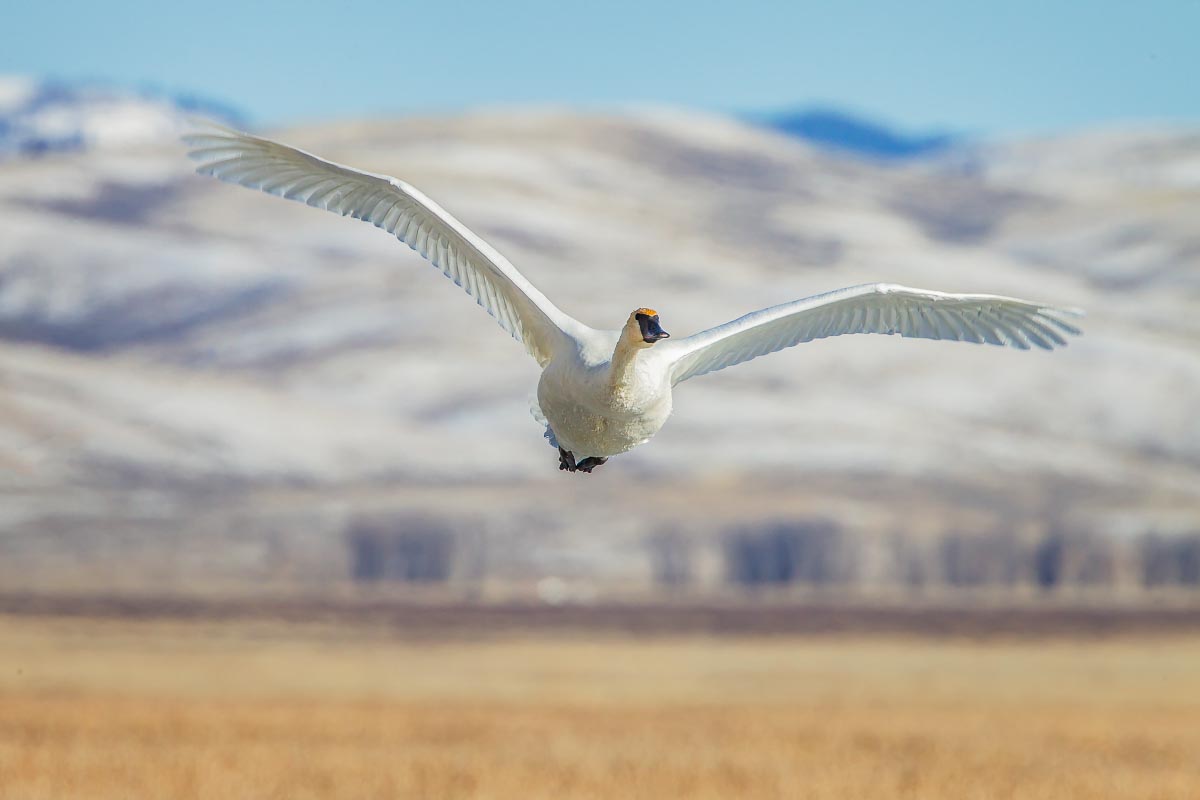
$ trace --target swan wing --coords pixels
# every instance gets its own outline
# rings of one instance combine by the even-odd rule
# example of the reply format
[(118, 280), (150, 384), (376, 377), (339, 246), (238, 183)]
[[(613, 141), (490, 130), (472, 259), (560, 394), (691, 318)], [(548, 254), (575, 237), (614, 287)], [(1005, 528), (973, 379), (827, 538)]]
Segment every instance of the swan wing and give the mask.
[(1078, 335), (1082, 332), (1066, 320), (1083, 312), (999, 296), (978, 294), (953, 294), (881, 283), (850, 287), (757, 311), (725, 324), (682, 339), (668, 341), (665, 355), (671, 358), (673, 384), (805, 342), (838, 335), (863, 333), (896, 334), (905, 337), (973, 342), (1027, 349), (1034, 346), (1048, 350), (1067, 345), (1066, 335)]
[(445, 275), (459, 285), (543, 366), (574, 336), (585, 334), (585, 327), (559, 309), (527, 280), (506, 258), (413, 186), (392, 177), (359, 171), (276, 142), (208, 123), (206, 129), (184, 137), (200, 173), (368, 222), (392, 234), (443, 271)]

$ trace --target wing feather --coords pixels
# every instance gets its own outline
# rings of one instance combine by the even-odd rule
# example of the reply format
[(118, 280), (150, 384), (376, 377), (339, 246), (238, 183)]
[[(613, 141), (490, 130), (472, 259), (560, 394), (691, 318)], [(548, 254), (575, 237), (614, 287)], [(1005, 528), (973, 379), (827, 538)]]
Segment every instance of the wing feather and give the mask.
[(362, 220), (389, 232), (430, 261), (470, 295), (543, 366), (563, 347), (591, 331), (556, 307), (504, 257), (414, 187), (392, 177), (363, 172), (328, 161), (285, 145), (211, 124), (210, 129), (183, 138), (192, 147), (188, 155), (200, 163), (196, 172)]
[(1028, 349), (1032, 345), (1048, 350), (1067, 345), (1065, 335), (1079, 335), (1081, 331), (1063, 318), (1082, 315), (1080, 311), (994, 295), (951, 294), (887, 284), (869, 284), (851, 287), (758, 311), (712, 329), (681, 339), (674, 339), (657, 346), (671, 359), (673, 384), (801, 343), (833, 336), (864, 333), (895, 334), (905, 337), (971, 342)]

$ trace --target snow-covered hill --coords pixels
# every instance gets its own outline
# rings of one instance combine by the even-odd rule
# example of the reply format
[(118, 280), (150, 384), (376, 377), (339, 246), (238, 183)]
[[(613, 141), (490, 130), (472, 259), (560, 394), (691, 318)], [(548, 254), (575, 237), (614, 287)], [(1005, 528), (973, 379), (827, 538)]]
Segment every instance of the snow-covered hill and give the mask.
[(195, 98), (167, 96), (159, 93), (134, 93), (98, 84), (69, 84), (17, 76), (0, 76), (0, 159), (88, 149), (136, 146), (176, 137), (186, 128), (189, 115), (198, 113), (235, 122), (239, 116), (231, 109)]
[(1086, 337), (1053, 354), (875, 337), (847, 337), (807, 345), (683, 385), (672, 421), (655, 442), (587, 477), (563, 475), (528, 411), (537, 368), (465, 295), (390, 237), (365, 225), (194, 176), (180, 146), (157, 138), (0, 164), (0, 460), (6, 492), (0, 519), (11, 552), (32, 552), (100, 528), (139, 548), (173, 547), (212, 555), (217, 542), (237, 541), (250, 573), (267, 542), (340, 550), (340, 522), (366, 508), (482, 518), (497, 538), (543, 530), (530, 559), (570, 539), (572, 558), (617, 574), (648, 527), (717, 525), (723, 520), (817, 514), (881, 532), (1039, 525), (1050, 519), (1118, 531), (1172, 530), (1200, 525), (1200, 237), (1200, 138), (1192, 131), (1086, 132), (1060, 139), (975, 146), (916, 163), (888, 166), (822, 153), (794, 139), (720, 118), (670, 111), (611, 116), (527, 110), (314, 127), (273, 133), (336, 160), (406, 178), (490, 240), (566, 310), (597, 326), (616, 325), (637, 305), (655, 306), (668, 330), (683, 335), (760, 307), (836, 287), (878, 279), (947, 290), (1006, 293), (1087, 309)]

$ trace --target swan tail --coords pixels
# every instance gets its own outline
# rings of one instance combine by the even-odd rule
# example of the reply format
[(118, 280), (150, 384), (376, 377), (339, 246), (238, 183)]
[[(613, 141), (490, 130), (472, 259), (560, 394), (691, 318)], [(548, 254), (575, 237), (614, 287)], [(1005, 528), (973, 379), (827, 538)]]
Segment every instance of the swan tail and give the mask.
[(534, 419), (540, 424), (545, 426), (544, 437), (553, 448), (559, 448), (559, 444), (554, 433), (541, 409), (536, 397), (530, 397), (530, 412)]

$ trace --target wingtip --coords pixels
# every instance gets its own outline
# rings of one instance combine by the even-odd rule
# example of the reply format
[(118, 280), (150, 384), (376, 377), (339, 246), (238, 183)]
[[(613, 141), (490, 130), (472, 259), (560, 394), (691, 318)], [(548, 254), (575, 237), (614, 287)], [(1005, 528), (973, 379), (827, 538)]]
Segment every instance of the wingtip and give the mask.
[(188, 115), (186, 118), (187, 122), (191, 127), (195, 128), (197, 133), (206, 131), (211, 132), (219, 132), (227, 134), (238, 134), (241, 132), (230, 126), (207, 117), (196, 115)]
[[(209, 144), (213, 144), (215, 140), (227, 140), (231, 138), (238, 138), (248, 135), (240, 131), (208, 118), (191, 115), (186, 118), (190, 128), (180, 135), (179, 140), (190, 148), (199, 148)], [(191, 152), (188, 157), (195, 157)]]
[(1038, 316), (1050, 323), (1058, 330), (1072, 336), (1083, 336), (1083, 331), (1067, 320), (1086, 317), (1086, 313), (1082, 308), (1068, 307), (1046, 307), (1039, 309)]

